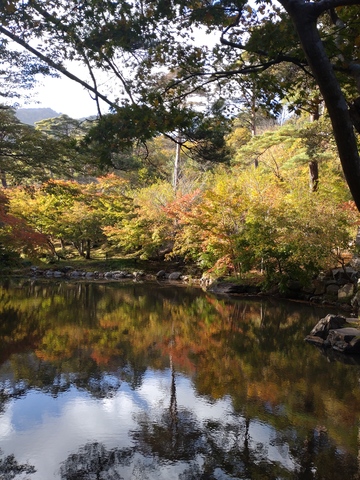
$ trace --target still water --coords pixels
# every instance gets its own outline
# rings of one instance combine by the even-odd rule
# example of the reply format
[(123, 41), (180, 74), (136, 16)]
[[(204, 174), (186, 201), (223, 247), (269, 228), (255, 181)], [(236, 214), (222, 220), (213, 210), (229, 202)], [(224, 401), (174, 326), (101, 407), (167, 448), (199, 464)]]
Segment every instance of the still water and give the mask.
[(196, 479), (305, 479), (358, 479), (360, 471), (360, 368), (356, 359), (328, 358), (313, 346), (304, 342), (304, 338), (315, 323), (329, 311), (300, 304), (264, 300), (217, 298), (199, 289), (156, 284), (124, 283), (97, 284), (29, 281), (18, 283), (10, 281), (0, 286), (0, 480), (23, 479), (35, 480)]

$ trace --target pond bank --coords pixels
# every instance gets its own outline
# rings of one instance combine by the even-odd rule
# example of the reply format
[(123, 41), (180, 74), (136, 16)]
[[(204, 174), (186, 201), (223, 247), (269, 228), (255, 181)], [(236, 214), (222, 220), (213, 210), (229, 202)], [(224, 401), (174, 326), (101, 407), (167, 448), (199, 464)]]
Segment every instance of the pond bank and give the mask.
[(105, 281), (131, 280), (138, 281), (154, 280), (161, 281), (171, 281), (198, 286), (216, 295), (243, 296), (269, 296), (292, 300), (300, 301), (312, 304), (335, 307), (357, 315), (360, 303), (360, 271), (352, 266), (333, 269), (325, 274), (320, 275), (304, 288), (299, 282), (289, 282), (285, 291), (281, 291), (277, 286), (265, 290), (262, 285), (256, 282), (238, 281), (230, 281), (225, 278), (211, 279), (205, 276), (201, 277), (194, 277), (183, 273), (181, 268), (177, 269), (174, 265), (167, 271), (163, 269), (158, 270), (154, 269), (151, 273), (141, 270), (133, 271), (129, 269), (100, 271), (96, 270), (78, 269), (72, 266), (44, 268), (32, 266), (22, 271), (20, 275), (48, 279), (61, 279)]

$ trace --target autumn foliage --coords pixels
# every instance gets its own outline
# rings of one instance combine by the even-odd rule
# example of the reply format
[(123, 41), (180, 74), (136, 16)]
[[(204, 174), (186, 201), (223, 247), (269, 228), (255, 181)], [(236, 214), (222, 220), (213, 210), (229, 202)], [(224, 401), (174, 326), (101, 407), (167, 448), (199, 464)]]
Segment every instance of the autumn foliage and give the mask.
[[(320, 271), (343, 263), (342, 252), (353, 248), (359, 221), (358, 213), (339, 170), (336, 155), (332, 145), (323, 142), (320, 147), (325, 151), (317, 151), (314, 133), (305, 127), (301, 130), (290, 124), (251, 139), (236, 148), (231, 166), (217, 166), (199, 173), (199, 168), (189, 161), (183, 163), (180, 178), (176, 190), (168, 180), (150, 176), (149, 171), (139, 170), (137, 177), (113, 173), (84, 181), (53, 179), (29, 186), (13, 186), (0, 196), (1, 245), (6, 249), (27, 255), (44, 252), (47, 247), (55, 257), (66, 256), (69, 249), (87, 258), (99, 247), (102, 251), (146, 259), (178, 259), (193, 265), (198, 270), (215, 276), (228, 274), (241, 276), (251, 271), (260, 272), (268, 283), (286, 282), (290, 279), (306, 282)], [(164, 149), (159, 138), (153, 144), (152, 158), (162, 164), (172, 153), (168, 143)], [(317, 161), (321, 176), (309, 186), (309, 162)]]
[(33, 228), (23, 219), (11, 214), (9, 211), (9, 198), (2, 192), (0, 192), (0, 247), (19, 253), (25, 253), (29, 255), (33, 255), (40, 251), (45, 251), (49, 249), (47, 236), (38, 232)]

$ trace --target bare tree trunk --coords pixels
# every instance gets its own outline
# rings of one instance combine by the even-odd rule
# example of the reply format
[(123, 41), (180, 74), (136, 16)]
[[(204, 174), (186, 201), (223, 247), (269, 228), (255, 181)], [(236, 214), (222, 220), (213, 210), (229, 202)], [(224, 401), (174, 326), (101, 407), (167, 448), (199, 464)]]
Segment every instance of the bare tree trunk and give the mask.
[(8, 186), (6, 176), (6, 172), (4, 170), (0, 170), (0, 175), (2, 188), (3, 187), (5, 190)]
[(181, 146), (180, 139), (178, 136), (177, 140), (176, 147), (174, 164), (173, 179), (173, 186), (174, 192), (176, 192), (178, 187), (179, 179), (180, 164)]
[(88, 259), (92, 258), (91, 257), (90, 253), (91, 251), (91, 242), (89, 239), (87, 240), (86, 241), (85, 254), (85, 258)]

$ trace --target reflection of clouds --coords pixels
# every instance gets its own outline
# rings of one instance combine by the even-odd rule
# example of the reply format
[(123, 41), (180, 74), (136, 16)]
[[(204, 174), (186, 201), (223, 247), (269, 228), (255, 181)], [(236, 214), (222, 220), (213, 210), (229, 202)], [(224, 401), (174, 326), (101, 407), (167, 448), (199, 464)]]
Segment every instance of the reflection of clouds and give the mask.
[(180, 377), (176, 384), (177, 392), (177, 402), (179, 407), (181, 407), (192, 410), (193, 414), (201, 421), (211, 418), (213, 420), (225, 420), (225, 417), (229, 416), (229, 420), (233, 414), (233, 411), (230, 398), (225, 398), (215, 401), (210, 401), (203, 397), (198, 396), (191, 381), (184, 377)]
[(148, 405), (150, 407), (160, 406), (167, 407), (169, 402), (169, 397), (171, 385), (171, 375), (169, 371), (157, 372), (152, 371), (148, 370), (143, 378), (143, 382), (141, 386), (138, 390), (139, 395)]
[[(85, 392), (73, 388), (55, 398), (38, 392), (31, 392), (26, 396), (9, 403), (4, 414), (0, 416), (0, 443), (5, 454), (14, 453), (17, 461), (21, 463), (28, 462), (36, 467), (37, 472), (35, 476), (36, 480), (47, 480), (51, 478), (59, 478), (59, 466), (70, 454), (78, 451), (81, 446), (93, 442), (101, 442), (107, 449), (120, 448), (128, 448), (134, 446), (128, 433), (138, 428), (136, 417), (141, 412), (149, 412), (150, 418), (155, 417), (170, 406), (171, 372), (154, 372), (149, 370), (144, 374), (142, 386), (134, 391), (130, 389), (127, 383), (123, 382), (115, 395), (110, 398), (94, 399)], [(204, 427), (206, 422), (211, 421), (235, 426), (244, 420), (233, 412), (229, 398), (211, 402), (197, 395), (190, 380), (180, 375), (176, 375), (176, 391), (178, 411), (184, 410), (191, 411), (195, 421)], [(251, 420), (249, 430), (250, 448), (255, 448), (258, 443), (266, 445), (269, 461), (275, 461), (290, 469), (294, 466), (288, 447), (275, 445), (272, 441), (276, 432), (270, 426)], [(157, 471), (153, 478), (178, 478), (180, 465), (159, 465)], [(37, 420), (26, 419), (22, 412), (26, 412)]]
[(277, 462), (289, 470), (293, 470), (296, 466), (288, 445), (283, 443), (279, 444), (276, 444), (276, 429), (264, 423), (258, 421), (256, 422), (251, 422), (249, 429), (249, 435), (252, 440), (250, 444), (250, 448), (256, 448), (256, 443), (260, 442), (267, 447), (267, 459), (272, 462)]
[(7, 407), (5, 412), (3, 413), (5, 414), (0, 415), (0, 438), (9, 436), (13, 431), (14, 427), (12, 423), (13, 413), (13, 407), (14, 403), (12, 401)]

